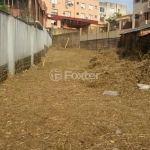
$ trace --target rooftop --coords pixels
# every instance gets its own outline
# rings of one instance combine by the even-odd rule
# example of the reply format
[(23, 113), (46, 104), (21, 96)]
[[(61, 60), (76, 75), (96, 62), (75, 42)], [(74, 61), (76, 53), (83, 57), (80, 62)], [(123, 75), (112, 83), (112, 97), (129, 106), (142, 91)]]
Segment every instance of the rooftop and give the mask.
[(150, 28), (150, 25), (145, 25), (134, 29), (132, 29), (126, 32), (125, 32), (121, 34), (126, 34), (140, 31), (146, 29)]

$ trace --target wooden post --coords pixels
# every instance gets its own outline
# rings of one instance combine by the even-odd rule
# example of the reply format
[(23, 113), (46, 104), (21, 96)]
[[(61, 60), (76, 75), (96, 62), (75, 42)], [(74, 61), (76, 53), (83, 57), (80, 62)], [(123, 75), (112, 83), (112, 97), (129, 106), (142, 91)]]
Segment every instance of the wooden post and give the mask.
[(69, 37), (65, 46), (66, 49), (67, 46), (69, 41)]

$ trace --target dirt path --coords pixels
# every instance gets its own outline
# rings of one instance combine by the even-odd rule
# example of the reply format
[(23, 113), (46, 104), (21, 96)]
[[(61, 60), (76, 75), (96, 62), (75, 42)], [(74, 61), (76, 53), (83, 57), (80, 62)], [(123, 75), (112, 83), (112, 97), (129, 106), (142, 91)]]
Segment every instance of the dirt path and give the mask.
[[(98, 55), (96, 51), (68, 49), (69, 50), (57, 50), (53, 49), (49, 51), (44, 59), (45, 65), (42, 62), (36, 66), (25, 72), (18, 74), (14, 78), (10, 78), (0, 85), (0, 150), (150, 150), (150, 92), (136, 89), (136, 76), (134, 72), (133, 66), (138, 66), (139, 62), (124, 62), (119, 60), (115, 52), (103, 52), (99, 54), (100, 60), (93, 69), (89, 69), (89, 61), (94, 55)], [(63, 72), (65, 71), (82, 72), (87, 71), (93, 73), (100, 73), (99, 80), (74, 80), (70, 78), (66, 80), (61, 80), (58, 82), (51, 81), (49, 74), (51, 70), (56, 68)], [(111, 96), (101, 95), (105, 90), (114, 90), (119, 92), (119, 96)]]

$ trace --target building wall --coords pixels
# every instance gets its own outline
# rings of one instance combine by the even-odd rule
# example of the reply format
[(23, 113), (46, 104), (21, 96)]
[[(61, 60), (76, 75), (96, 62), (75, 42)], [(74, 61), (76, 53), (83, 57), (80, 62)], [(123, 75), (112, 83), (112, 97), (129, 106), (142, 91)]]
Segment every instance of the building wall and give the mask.
[[(150, 24), (150, 8), (148, 8), (148, 0), (139, 0), (137, 3), (136, 0), (133, 0), (133, 13), (134, 19), (133, 17), (133, 22), (136, 22), (133, 24), (133, 28), (135, 27), (139, 27), (144, 25), (146, 24)], [(135, 18), (135, 15), (139, 15), (138, 17), (140, 18)], [(148, 21), (145, 21), (146, 20)]]
[(133, 14), (138, 14), (140, 12), (150, 12), (150, 9), (148, 7), (148, 0), (139, 0), (139, 2), (136, 2), (136, 0), (133, 0)]
[[(85, 14), (85, 19), (90, 15), (94, 16), (93, 17), (92, 20), (98, 21), (98, 3), (99, 3), (98, 1), (90, 0), (84, 0), (86, 1), (80, 0), (69, 0), (67, 1), (72, 1), (74, 4), (68, 7), (66, 7), (65, 0), (45, 0), (45, 1), (47, 8), (47, 12), (48, 14), (52, 14), (52, 10), (58, 10), (58, 15), (61, 16), (65, 16), (64, 12), (69, 12), (71, 13), (71, 17), (74, 18), (81, 18), (81, 13)], [(51, 22), (49, 18), (47, 21), (46, 27), (51, 27)], [(93, 6), (93, 10), (89, 10), (89, 5), (92, 5)], [(81, 4), (83, 3), (85, 4), (85, 8), (81, 8)], [(57, 2), (57, 4), (53, 5), (52, 2), (53, 1)], [(60, 21), (58, 25), (59, 27), (60, 25)]]
[[(98, 8), (99, 12), (99, 19), (98, 17), (99, 21), (105, 20), (104, 21), (108, 18), (111, 17), (113, 17), (115, 13), (119, 13), (123, 15), (126, 15), (127, 13), (127, 7), (124, 5), (118, 4), (107, 2), (100, 2), (99, 5), (99, 10)], [(102, 9), (102, 8), (104, 8), (104, 13)]]
[(36, 28), (27, 24), (20, 20), (12, 16), (0, 11), (0, 38), (1, 36), (0, 40), (0, 81), (1, 81), (7, 78), (8, 71), (12, 74), (14, 75), (16, 73), (29, 68), (32, 65), (40, 61), (43, 54), (47, 51), (48, 47), (52, 45), (52, 40), (45, 28), (41, 29)]

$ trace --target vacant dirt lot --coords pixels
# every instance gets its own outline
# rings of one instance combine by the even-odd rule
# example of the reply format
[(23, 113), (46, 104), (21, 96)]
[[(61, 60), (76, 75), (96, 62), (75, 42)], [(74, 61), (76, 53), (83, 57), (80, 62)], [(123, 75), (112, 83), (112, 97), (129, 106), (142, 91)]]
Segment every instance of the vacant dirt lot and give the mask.
[[(77, 49), (70, 49), (62, 50), (54, 48), (51, 48), (41, 63), (27, 71), (20, 73), (13, 78), (9, 77), (8, 80), (0, 84), (0, 150), (150, 150), (150, 91), (140, 90), (137, 87), (137, 83), (142, 83), (149, 84), (149, 61), (137, 62), (132, 62), (125, 60), (119, 60), (115, 50), (102, 51), (99, 53), (96, 51)], [(66, 80), (63, 79), (57, 82), (51, 80), (49, 74), (51, 70), (57, 68), (63, 72), (68, 71), (72, 71), (75, 73), (82, 73), (86, 71), (89, 73), (99, 73), (99, 78), (94, 80), (76, 80), (69, 78)], [(119, 95), (117, 96), (102, 95), (105, 90), (110, 90), (117, 91)]]

